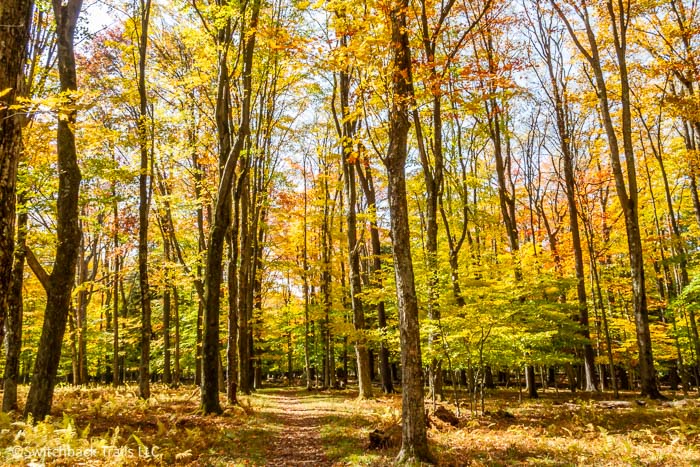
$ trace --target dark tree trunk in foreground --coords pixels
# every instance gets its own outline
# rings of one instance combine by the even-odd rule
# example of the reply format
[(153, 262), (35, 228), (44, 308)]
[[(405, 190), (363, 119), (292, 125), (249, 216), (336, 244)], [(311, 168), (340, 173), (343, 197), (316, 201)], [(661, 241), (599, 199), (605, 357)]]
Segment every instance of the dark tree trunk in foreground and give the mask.
[(224, 244), (230, 221), (230, 199), (234, 178), (235, 167), (250, 131), (250, 118), (253, 54), (255, 46), (255, 31), (261, 1), (255, 0), (251, 6), (252, 10), (249, 27), (251, 32), (245, 40), (243, 55), (243, 98), (239, 131), (234, 144), (227, 156), (221, 174), (217, 195), (214, 216), (212, 220), (206, 259), (205, 286), (205, 299), (203, 323), (201, 407), (204, 413), (218, 413), (222, 411), (219, 401), (219, 325), (220, 289), (222, 278), (222, 264)]
[(418, 310), (411, 253), (405, 178), (405, 166), (407, 155), (407, 139), (409, 128), (409, 105), (413, 97), (411, 58), (406, 17), (408, 9), (408, 0), (393, 0), (391, 4), (389, 15), (393, 48), (393, 100), (389, 115), (389, 145), (385, 163), (388, 174), (388, 195), (391, 219), (392, 242), (400, 323), (400, 334), (402, 377), (402, 446), (396, 460), (400, 465), (434, 461), (429, 449), (427, 440)]
[[(81, 175), (77, 160), (75, 141), (73, 130), (76, 120), (77, 110), (69, 105), (59, 114), (57, 132), (57, 152), (59, 185), (57, 203), (57, 243), (54, 267), (49, 277), (43, 325), (31, 384), (24, 412), (25, 416), (32, 415), (35, 420), (43, 420), (50, 412), (55, 381), (61, 354), (61, 347), (69, 311), (81, 236), (80, 232), (78, 203)], [(56, 19), (58, 48), (58, 66), (61, 90), (66, 104), (73, 103), (71, 93), (77, 89), (77, 82), (74, 49), (75, 28), (83, 0), (69, 0), (65, 4), (59, 0), (53, 0), (54, 15)]]
[(22, 147), (22, 138), (21, 134), (22, 122), (21, 113), (16, 110), (9, 109), (22, 93), (23, 69), (27, 53), (33, 4), (33, 0), (3, 0), (0, 4), (0, 93), (9, 90), (5, 95), (0, 96), (0, 343), (4, 332), (4, 324), (13, 266), (13, 261), (15, 226), (16, 187), (17, 169)]
[(7, 302), (7, 314), (6, 327), (7, 351), (5, 367), (3, 392), (2, 411), (6, 412), (17, 409), (17, 385), (19, 377), (22, 336), (22, 321), (23, 309), (22, 292), (26, 251), (26, 232), (28, 217), (27, 212), (21, 212), (18, 216), (18, 226), (17, 247), (15, 253), (15, 259)]
[(150, 206), (149, 143), (148, 103), (145, 80), (145, 74), (149, 19), (151, 2), (147, 0), (141, 0), (140, 11), (139, 54), (138, 72), (139, 112), (138, 132), (140, 149), (139, 204), (139, 235), (138, 258), (139, 279), (141, 308), (141, 332), (139, 372), (139, 398), (146, 399), (150, 398), (150, 351), (151, 329), (151, 307), (148, 268), (148, 231)]

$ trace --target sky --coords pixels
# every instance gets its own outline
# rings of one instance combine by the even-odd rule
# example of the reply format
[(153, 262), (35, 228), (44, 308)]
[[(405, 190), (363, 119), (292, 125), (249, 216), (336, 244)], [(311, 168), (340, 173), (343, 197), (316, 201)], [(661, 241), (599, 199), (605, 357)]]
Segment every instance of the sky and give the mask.
[(80, 17), (82, 24), (86, 26), (88, 31), (92, 34), (98, 32), (115, 23), (116, 12), (110, 10), (107, 4), (102, 0), (91, 0), (83, 4), (83, 9)]

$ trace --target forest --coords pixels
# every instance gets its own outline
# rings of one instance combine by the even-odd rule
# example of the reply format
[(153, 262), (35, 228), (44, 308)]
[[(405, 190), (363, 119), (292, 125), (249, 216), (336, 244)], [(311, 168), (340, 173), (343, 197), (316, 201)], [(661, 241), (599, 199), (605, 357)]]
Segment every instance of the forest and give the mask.
[(186, 464), (191, 465), (466, 465), (687, 465), (700, 462), (700, 334), (700, 243), (700, 5), (697, 0), (2, 0), (0, 7), (0, 323), (2, 391), (0, 463), (46, 465)]

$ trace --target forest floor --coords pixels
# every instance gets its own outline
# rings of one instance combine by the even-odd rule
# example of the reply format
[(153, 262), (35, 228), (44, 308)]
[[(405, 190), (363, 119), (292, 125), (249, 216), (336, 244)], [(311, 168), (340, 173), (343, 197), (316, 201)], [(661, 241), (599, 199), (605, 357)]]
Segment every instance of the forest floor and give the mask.
[[(51, 419), (33, 426), (14, 414), (0, 414), (0, 465), (94, 466), (171, 465), (248, 465), (301, 466), (390, 465), (400, 447), (395, 443), (378, 450), (369, 449), (368, 433), (376, 429), (390, 431), (400, 423), (400, 395), (379, 395), (373, 400), (359, 401), (354, 390), (308, 391), (297, 388), (267, 388), (240, 398), (239, 406), (226, 406), (222, 416), (199, 416), (199, 390), (189, 385), (175, 389), (154, 385), (150, 401), (138, 400), (135, 387), (57, 388)], [(634, 394), (623, 394), (623, 399), (633, 402), (631, 407), (605, 408), (598, 401), (611, 399), (609, 395), (547, 391), (537, 400), (520, 400), (517, 390), (494, 390), (487, 395), (484, 415), (463, 403), (458, 426), (453, 427), (432, 415), (432, 402), (425, 403), (432, 423), (428, 431), (431, 448), (441, 465), (647, 465), (670, 466), (700, 465), (700, 403), (693, 392), (692, 398), (671, 404), (649, 401), (638, 407)], [(455, 405), (444, 403), (444, 407), (455, 413)], [(27, 388), (21, 388), (21, 400)]]

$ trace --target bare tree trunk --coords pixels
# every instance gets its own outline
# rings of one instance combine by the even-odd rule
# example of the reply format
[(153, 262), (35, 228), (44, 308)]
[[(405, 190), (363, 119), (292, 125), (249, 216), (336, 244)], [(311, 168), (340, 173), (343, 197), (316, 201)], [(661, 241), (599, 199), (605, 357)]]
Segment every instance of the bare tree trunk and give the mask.
[(389, 115), (389, 145), (385, 161), (388, 174), (388, 196), (391, 219), (392, 242), (399, 312), (402, 374), (402, 445), (396, 460), (398, 464), (434, 463), (434, 459), (428, 447), (426, 425), (418, 311), (410, 244), (405, 176), (405, 164), (407, 156), (407, 138), (410, 125), (409, 118), (409, 106), (413, 99), (411, 57), (406, 16), (409, 8), (408, 0), (393, 0), (388, 12), (393, 48), (393, 98)]
[(171, 258), (170, 245), (170, 240), (167, 235), (167, 231), (165, 231), (163, 240), (164, 256), (165, 263), (164, 268), (165, 277), (162, 301), (163, 311), (163, 356), (164, 360), (163, 367), (163, 384), (169, 384), (172, 382), (171, 361), (171, 312), (172, 304), (171, 299), (172, 281), (170, 267)]
[(23, 92), (24, 68), (30, 34), (33, 5), (33, 0), (5, 0), (0, 8), (0, 92), (8, 91), (0, 99), (0, 223), (3, 227), (0, 231), (0, 343), (4, 334), (5, 314), (7, 309), (13, 268), (16, 213), (16, 182), (18, 165), (22, 149), (22, 116), (20, 112), (11, 108)]
[(243, 394), (251, 394), (251, 388), (249, 317), (248, 311), (249, 305), (248, 297), (252, 286), (251, 280), (252, 260), (252, 234), (250, 230), (250, 192), (248, 171), (249, 167), (247, 160), (242, 162), (245, 167), (241, 176), (239, 195), (235, 196), (240, 203), (240, 217), (241, 255), (239, 275), (238, 279), (239, 283), (238, 289), (239, 293), (238, 310), (238, 341), (239, 363), (239, 388)]
[[(71, 294), (74, 284), (80, 241), (79, 212), (78, 203), (81, 175), (77, 160), (74, 130), (77, 113), (74, 106), (69, 106), (59, 115), (57, 133), (58, 172), (59, 184), (57, 203), (57, 244), (54, 266), (48, 280), (47, 299), (42, 330), (31, 384), (24, 413), (25, 416), (32, 415), (34, 420), (43, 420), (50, 412), (56, 376), (61, 354), (61, 346), (70, 309)], [(70, 94), (77, 90), (77, 81), (74, 50), (75, 28), (82, 4), (82, 0), (69, 0), (65, 2), (53, 0), (53, 5), (58, 41), (58, 63), (60, 87), (68, 104), (75, 98)]]
[[(15, 259), (7, 301), (7, 314), (6, 327), (7, 331), (6, 340), (6, 356), (3, 391), (2, 412), (8, 412), (18, 409), (17, 398), (17, 386), (19, 378), (21, 348), (22, 342), (22, 330), (23, 308), (22, 291), (24, 275), (24, 267), (26, 251), (26, 239), (28, 215), (26, 211), (21, 211), (18, 216), (17, 229), (17, 243), (15, 253)], [(22, 202), (22, 196), (18, 201)]]
[(139, 54), (138, 70), (139, 114), (138, 128), (140, 152), (139, 198), (139, 236), (138, 259), (139, 279), (141, 307), (141, 331), (139, 373), (139, 397), (147, 400), (150, 396), (150, 359), (151, 323), (151, 305), (148, 266), (148, 237), (150, 202), (150, 186), (149, 165), (152, 154), (149, 155), (149, 147), (152, 136), (149, 131), (148, 97), (146, 87), (146, 66), (151, 0), (140, 0), (140, 29), (138, 38)]
[(180, 330), (179, 293), (176, 285), (172, 285), (172, 294), (173, 316), (175, 322), (174, 337), (174, 363), (173, 382), (177, 387), (180, 383), (181, 374), (180, 359)]
[(238, 386), (238, 351), (237, 347), (238, 325), (238, 275), (237, 271), (238, 253), (238, 224), (239, 220), (238, 207), (238, 203), (235, 203), (231, 230), (229, 236), (229, 260), (228, 271), (229, 311), (227, 319), (227, 330), (228, 334), (227, 343), (227, 400), (230, 405), (237, 404), (237, 398), (236, 394)]
[(308, 217), (307, 183), (306, 162), (306, 156), (304, 156), (303, 164), (304, 192), (304, 224), (302, 261), (303, 271), (304, 318), (304, 349), (305, 367), (306, 387), (307, 391), (312, 389), (310, 359), (310, 345), (309, 340), (310, 324), (309, 309), (310, 305), (309, 286), (309, 275), (307, 235)]
[(119, 219), (118, 204), (116, 194), (116, 183), (112, 185), (113, 206), (113, 248), (114, 264), (113, 287), (112, 322), (113, 339), (112, 343), (113, 347), (113, 386), (118, 387), (121, 383), (121, 373), (119, 370), (120, 365), (119, 352), (119, 297), (120, 269), (121, 259), (118, 253), (119, 249)]
[[(207, 249), (204, 228), (204, 213), (202, 195), (202, 191), (203, 169), (199, 162), (196, 150), (192, 155), (192, 160), (194, 176), (194, 190), (197, 203), (197, 223), (198, 241), (197, 252), (201, 257)], [(198, 295), (196, 326), (195, 373), (194, 381), (196, 386), (201, 386), (202, 364), (202, 330), (204, 306), (205, 297), (203, 293)], [(202, 281), (203, 273), (201, 262), (197, 262), (195, 269), (196, 271), (195, 281)], [(195, 139), (193, 130), (190, 143), (194, 145)]]

